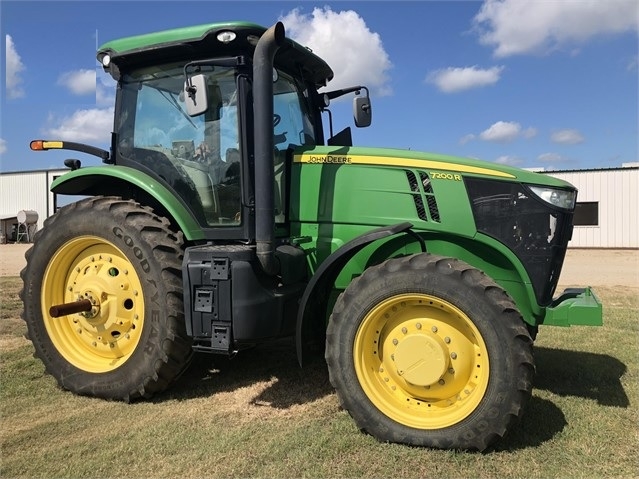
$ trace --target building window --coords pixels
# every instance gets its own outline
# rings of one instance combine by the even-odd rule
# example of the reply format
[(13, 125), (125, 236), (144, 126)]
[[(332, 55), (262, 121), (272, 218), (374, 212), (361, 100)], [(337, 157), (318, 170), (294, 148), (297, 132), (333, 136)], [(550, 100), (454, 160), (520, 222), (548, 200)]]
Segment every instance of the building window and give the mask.
[(577, 202), (574, 215), (573, 222), (574, 226), (599, 226), (598, 217), (599, 219), (598, 210), (598, 202)]

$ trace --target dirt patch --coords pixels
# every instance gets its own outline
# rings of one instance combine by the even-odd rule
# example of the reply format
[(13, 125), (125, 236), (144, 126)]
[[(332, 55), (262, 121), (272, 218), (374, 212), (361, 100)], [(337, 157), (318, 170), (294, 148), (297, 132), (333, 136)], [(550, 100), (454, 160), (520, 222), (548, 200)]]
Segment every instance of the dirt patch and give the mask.
[[(600, 286), (613, 287), (618, 286), (639, 288), (639, 250), (572, 249), (568, 251), (559, 282), (560, 286)], [(0, 276), (18, 276), (21, 270), (27, 264), (23, 254), (32, 246), (29, 244), (6, 244), (0, 246)]]
[(18, 276), (20, 272), (26, 264), (26, 261), (24, 255), (27, 250), (33, 245), (29, 244), (22, 244), (4, 244), (0, 245), (0, 276)]
[(577, 249), (568, 249), (566, 257), (559, 281), (559, 286), (581, 286), (628, 287), (639, 288), (639, 250), (635, 249), (631, 250)]

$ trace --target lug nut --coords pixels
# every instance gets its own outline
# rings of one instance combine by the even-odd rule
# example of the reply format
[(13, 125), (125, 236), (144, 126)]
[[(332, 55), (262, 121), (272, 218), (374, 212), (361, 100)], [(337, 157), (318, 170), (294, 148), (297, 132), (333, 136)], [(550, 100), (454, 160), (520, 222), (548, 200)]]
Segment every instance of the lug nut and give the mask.
[(402, 333), (405, 334), (407, 334), (407, 328), (405, 327), (402, 328)]
[(431, 329), (433, 333), (436, 333), (438, 330), (439, 329), (435, 326), (434, 325)]
[(393, 345), (397, 345), (398, 344), (398, 340), (397, 339), (393, 339), (392, 341)]
[(421, 323), (417, 323), (416, 326), (416, 327), (419, 331), (422, 327)]
[(452, 352), (450, 356), (453, 360), (457, 358), (457, 354), (454, 352)]
[(445, 343), (449, 344), (451, 341), (450, 337), (445, 337), (445, 340), (444, 338)]

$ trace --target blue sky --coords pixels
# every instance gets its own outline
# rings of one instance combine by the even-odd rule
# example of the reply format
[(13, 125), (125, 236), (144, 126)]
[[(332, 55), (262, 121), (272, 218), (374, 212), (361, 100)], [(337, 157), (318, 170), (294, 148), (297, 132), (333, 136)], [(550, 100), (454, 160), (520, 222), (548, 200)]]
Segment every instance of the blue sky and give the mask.
[[(30, 152), (30, 139), (61, 139), (83, 142), (107, 148), (112, 124), (113, 82), (97, 68), (95, 53), (97, 45), (121, 37), (184, 26), (227, 20), (246, 20), (267, 26), (282, 19), (289, 35), (328, 60), (336, 73), (332, 88), (360, 83), (370, 87), (373, 99), (373, 126), (354, 130), (354, 144), (365, 146), (384, 146), (457, 155), (518, 166), (551, 169), (605, 168), (638, 161), (638, 38), (639, 8), (636, 0), (591, 0), (542, 2), (537, 0), (435, 1), (331, 1), (320, 2), (168, 1), (41, 2), (0, 0), (2, 90), (0, 109), (0, 171), (15, 171), (62, 167), (63, 158), (78, 157), (86, 164), (99, 164), (99, 160), (74, 152)], [(332, 107), (337, 130), (352, 123), (349, 103), (339, 102)]]

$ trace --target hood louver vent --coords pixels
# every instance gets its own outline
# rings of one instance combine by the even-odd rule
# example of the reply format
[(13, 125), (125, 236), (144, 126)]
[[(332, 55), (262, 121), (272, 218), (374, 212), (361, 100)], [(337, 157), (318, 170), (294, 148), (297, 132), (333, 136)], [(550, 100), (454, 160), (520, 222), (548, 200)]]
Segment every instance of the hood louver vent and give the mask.
[(419, 172), (421, 182), (423, 187), (427, 202), (429, 211), (432, 221), (440, 223), (440, 218), (437, 203), (429, 176), (424, 172)]
[[(416, 174), (412, 171), (406, 170), (407, 179), (409, 184), (410, 190), (413, 194), (413, 199), (419, 219), (425, 221), (440, 222), (440, 217), (436, 199), (434, 193), (428, 174), (424, 172), (420, 171)], [(425, 205), (427, 205), (427, 210)]]

